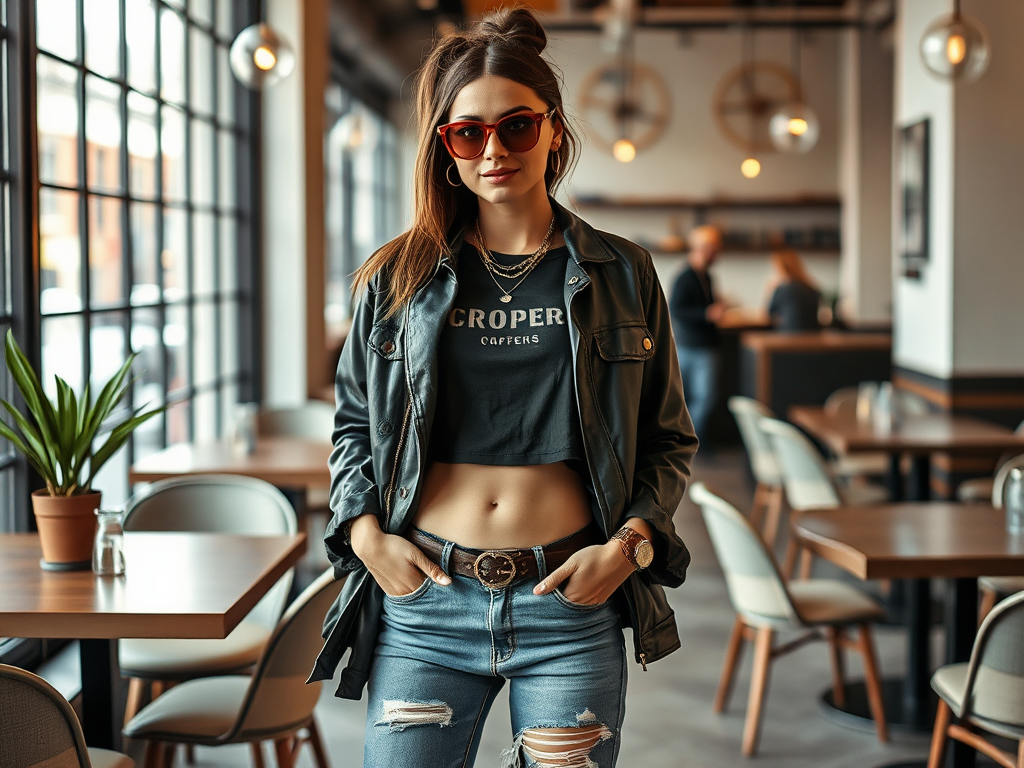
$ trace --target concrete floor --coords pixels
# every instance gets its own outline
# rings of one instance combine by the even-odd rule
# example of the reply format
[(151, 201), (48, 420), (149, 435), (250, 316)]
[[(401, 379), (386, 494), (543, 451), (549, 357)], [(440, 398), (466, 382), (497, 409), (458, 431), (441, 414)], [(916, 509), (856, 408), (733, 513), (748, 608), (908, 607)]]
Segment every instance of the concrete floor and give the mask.
[[(895, 761), (926, 758), (928, 737), (895, 733), (891, 744), (880, 745), (872, 732), (850, 729), (825, 719), (819, 707), (818, 696), (831, 682), (825, 644), (813, 643), (777, 661), (773, 666), (758, 757), (749, 762), (739, 754), (750, 671), (749, 651), (735, 686), (732, 707), (726, 715), (716, 716), (710, 710), (728, 636), (734, 619), (721, 573), (697, 509), (686, 499), (677, 511), (676, 524), (693, 556), (686, 585), (669, 593), (682, 638), (682, 649), (644, 671), (631, 663), (620, 767), (681, 766), (688, 768), (720, 768), (748, 764), (764, 768), (868, 768)], [(333, 768), (353, 768), (361, 765), (365, 704), (333, 698), (333, 685), (326, 685), (316, 713)], [(698, 461), (693, 474), (745, 511), (753, 494), (742, 452), (723, 452)], [(510, 745), (507, 702), (499, 696), (484, 730), (477, 766), (491, 768), (498, 765), (498, 754)], [(900, 676), (903, 666), (904, 643), (900, 629), (881, 626), (875, 631), (879, 662), (884, 677)], [(247, 766), (250, 760), (244, 746), (197, 750), (198, 766)], [(851, 676), (860, 676), (859, 658), (852, 653), (848, 665)], [(308, 748), (299, 759), (301, 768), (313, 768)], [(816, 575), (837, 575), (825, 564), (816, 566)]]

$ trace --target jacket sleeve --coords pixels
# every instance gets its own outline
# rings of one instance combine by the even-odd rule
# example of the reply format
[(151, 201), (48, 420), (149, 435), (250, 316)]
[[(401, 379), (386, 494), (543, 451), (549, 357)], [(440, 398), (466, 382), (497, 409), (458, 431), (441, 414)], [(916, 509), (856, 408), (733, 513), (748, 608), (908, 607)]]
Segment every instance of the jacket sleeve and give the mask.
[(653, 581), (668, 587), (677, 587), (683, 582), (690, 557), (685, 545), (675, 531), (673, 516), (689, 481), (691, 464), (698, 442), (685, 404), (666, 300), (648, 253), (640, 266), (640, 286), (645, 307), (647, 326), (654, 343), (655, 354), (645, 361), (637, 430), (637, 452), (630, 505), (626, 512), (626, 518), (636, 517), (647, 521), (654, 530), (654, 560), (648, 571)]
[(344, 345), (335, 379), (336, 410), (332, 438), (333, 448), (329, 460), (331, 478), (330, 505), (333, 515), (325, 531), (324, 540), (328, 556), (338, 577), (361, 565), (347, 539), (345, 523), (364, 514), (374, 514), (381, 518), (380, 498), (372, 460), (367, 391), (367, 341), (373, 322), (376, 297), (374, 280), (364, 293), (357, 306), (349, 335)]

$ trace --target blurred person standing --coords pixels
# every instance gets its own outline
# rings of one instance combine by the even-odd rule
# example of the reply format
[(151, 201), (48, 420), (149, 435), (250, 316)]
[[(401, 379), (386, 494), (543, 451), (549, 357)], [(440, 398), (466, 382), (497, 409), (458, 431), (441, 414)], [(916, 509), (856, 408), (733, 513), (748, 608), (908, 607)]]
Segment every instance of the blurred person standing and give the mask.
[(768, 284), (769, 300), (768, 313), (773, 326), (780, 332), (793, 333), (815, 331), (820, 328), (818, 313), (821, 296), (798, 254), (791, 250), (782, 250), (771, 254), (772, 274)]
[(726, 309), (726, 304), (716, 301), (709, 269), (721, 250), (722, 238), (717, 226), (704, 225), (692, 230), (689, 237), (690, 251), (687, 264), (677, 279), (671, 294), (669, 305), (679, 360), (685, 400), (698, 438), (705, 439), (705, 426), (715, 403), (719, 357), (719, 333), (717, 324)]

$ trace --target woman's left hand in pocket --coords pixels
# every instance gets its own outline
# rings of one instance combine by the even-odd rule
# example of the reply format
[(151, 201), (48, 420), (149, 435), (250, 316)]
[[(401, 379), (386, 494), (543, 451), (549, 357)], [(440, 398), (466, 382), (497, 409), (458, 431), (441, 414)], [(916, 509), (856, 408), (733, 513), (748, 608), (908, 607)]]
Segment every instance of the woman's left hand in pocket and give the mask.
[(566, 600), (583, 605), (595, 605), (606, 601), (634, 570), (633, 566), (626, 558), (621, 548), (615, 540), (605, 544), (586, 547), (576, 552), (561, 566), (551, 573), (533, 589), (535, 595), (545, 594), (559, 587)]

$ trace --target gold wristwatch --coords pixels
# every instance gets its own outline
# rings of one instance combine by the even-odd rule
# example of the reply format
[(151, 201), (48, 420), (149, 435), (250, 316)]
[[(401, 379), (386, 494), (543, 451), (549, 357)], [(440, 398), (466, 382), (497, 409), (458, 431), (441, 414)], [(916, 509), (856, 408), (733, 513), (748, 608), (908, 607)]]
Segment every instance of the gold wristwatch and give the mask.
[(653, 562), (654, 552), (651, 542), (636, 530), (628, 526), (623, 526), (610, 538), (617, 541), (622, 549), (625, 556), (637, 571), (646, 568)]

